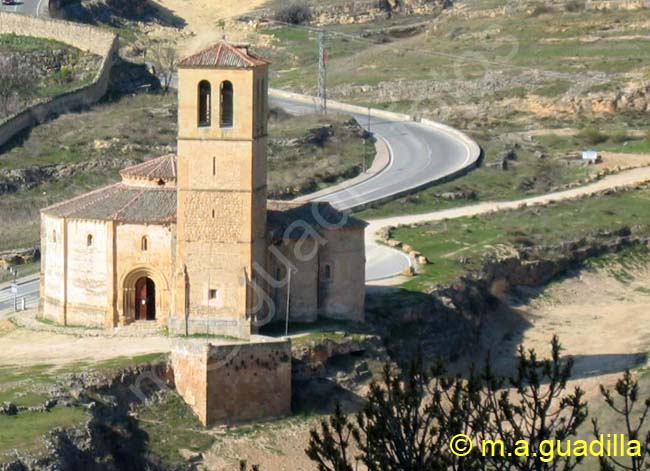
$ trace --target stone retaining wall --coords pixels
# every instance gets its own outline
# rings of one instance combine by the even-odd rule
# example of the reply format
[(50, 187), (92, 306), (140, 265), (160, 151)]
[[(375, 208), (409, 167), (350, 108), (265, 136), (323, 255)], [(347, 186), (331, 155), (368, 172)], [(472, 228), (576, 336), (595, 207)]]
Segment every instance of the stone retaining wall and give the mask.
[(202, 423), (208, 427), (218, 424), (229, 424), (287, 416), (291, 410), (291, 387), (292, 373), (290, 340), (263, 339), (253, 339), (250, 343), (239, 343), (219, 345), (193, 340), (179, 340), (173, 348), (171, 358), (177, 391), (192, 409)]
[(58, 20), (38, 18), (11, 13), (0, 12), (0, 34), (12, 34), (36, 37), (58, 41), (79, 49), (102, 57), (102, 63), (93, 82), (66, 93), (54, 97), (41, 100), (22, 111), (0, 121), (0, 146), (4, 145), (9, 140), (22, 131), (45, 121), (51, 117), (71, 110), (81, 108), (97, 102), (103, 97), (108, 89), (111, 69), (117, 56), (119, 45), (117, 36), (94, 27)]

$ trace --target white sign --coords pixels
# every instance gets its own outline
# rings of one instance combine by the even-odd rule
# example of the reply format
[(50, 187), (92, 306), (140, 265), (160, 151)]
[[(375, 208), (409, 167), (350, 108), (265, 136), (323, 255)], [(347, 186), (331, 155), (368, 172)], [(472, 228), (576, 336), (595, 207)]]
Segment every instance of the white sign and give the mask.
[(12, 283), (11, 288), (11, 293), (13, 294), (17, 294), (18, 292), (18, 285), (16, 283)]

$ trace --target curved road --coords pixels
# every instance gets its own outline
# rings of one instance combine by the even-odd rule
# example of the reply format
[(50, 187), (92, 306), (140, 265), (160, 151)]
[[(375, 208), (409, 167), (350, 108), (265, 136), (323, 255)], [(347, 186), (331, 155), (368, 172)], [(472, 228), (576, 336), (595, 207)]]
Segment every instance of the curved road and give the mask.
[(5, 11), (19, 13), (34, 16), (48, 16), (48, 0), (15, 0), (15, 5), (0, 5), (0, 11)]
[[(326, 201), (343, 210), (361, 206), (418, 187), (454, 174), (472, 164), (478, 156), (472, 154), (466, 143), (454, 135), (416, 122), (364, 115), (342, 111), (351, 115), (366, 128), (370, 119), (370, 131), (382, 138), (387, 144), (391, 154), (391, 160), (386, 169), (369, 179), (343, 190), (318, 198), (319, 201)], [(393, 277), (401, 273), (413, 263), (406, 254), (376, 243), (374, 231), (368, 231), (366, 235), (366, 281), (376, 281)], [(317, 111), (317, 105), (275, 96), (272, 91), (270, 101), (293, 114), (313, 112)], [(340, 111), (339, 105), (332, 103), (327, 107), (331, 111)]]
[[(386, 168), (371, 178), (336, 192), (318, 198), (319, 201), (326, 201), (343, 210), (365, 205), (452, 175), (474, 163), (475, 158), (465, 142), (454, 134), (412, 121), (392, 119), (370, 115), (370, 131), (385, 140), (391, 155), (390, 162)], [(366, 239), (366, 281), (374, 281), (394, 277), (412, 264), (409, 257), (399, 251), (377, 244), (374, 231), (368, 231)], [(46, 15), (48, 0), (17, 0), (16, 5), (0, 7), (5, 10), (37, 16)], [(300, 114), (315, 111), (316, 105), (301, 100), (275, 96), (270, 97), (271, 102), (284, 108), (291, 113)], [(31, 279), (19, 285), (19, 296), (25, 297), (29, 307), (38, 299), (39, 281)], [(7, 287), (0, 290), (0, 312), (13, 309), (13, 296)], [(364, 127), (368, 125), (369, 115), (340, 110), (344, 105), (330, 103), (329, 110), (353, 115)]]
[[(452, 135), (412, 121), (398, 121), (370, 115), (370, 131), (384, 139), (388, 146), (392, 155), (391, 163), (385, 170), (370, 179), (346, 189), (318, 198), (319, 201), (328, 201), (339, 209), (346, 210), (384, 199), (394, 194), (402, 193), (448, 176), (474, 163), (474, 158), (464, 142)], [(318, 111), (315, 104), (310, 105), (284, 98), (278, 98), (271, 93), (271, 103), (279, 106), (293, 114), (297, 114)], [(342, 111), (353, 116), (361, 125), (367, 128), (369, 119), (368, 115), (364, 115)], [(339, 112), (339, 106), (330, 103), (327, 110)]]

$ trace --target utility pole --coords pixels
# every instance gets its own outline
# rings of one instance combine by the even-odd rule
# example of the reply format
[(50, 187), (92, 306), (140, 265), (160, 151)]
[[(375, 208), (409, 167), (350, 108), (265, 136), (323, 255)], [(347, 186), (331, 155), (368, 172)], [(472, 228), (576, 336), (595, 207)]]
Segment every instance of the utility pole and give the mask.
[(327, 69), (326, 71), (327, 54), (325, 44), (325, 32), (321, 30), (318, 35), (319, 49), (319, 89), (318, 96), (320, 101), (321, 111), (323, 114), (327, 114)]
[(17, 279), (18, 271), (15, 267), (10, 267), (9, 269), (10, 273), (14, 276), (13, 282), (11, 286), (11, 290), (14, 296), (14, 312), (18, 312), (18, 290)]

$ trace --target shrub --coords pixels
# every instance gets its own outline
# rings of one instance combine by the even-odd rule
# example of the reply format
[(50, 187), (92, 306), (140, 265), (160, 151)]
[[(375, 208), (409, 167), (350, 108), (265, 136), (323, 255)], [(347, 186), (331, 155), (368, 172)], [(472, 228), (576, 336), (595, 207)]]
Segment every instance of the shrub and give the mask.
[(621, 144), (629, 140), (629, 138), (626, 132), (624, 131), (617, 131), (617, 132), (611, 135), (610, 140), (615, 143), (617, 144)]
[(650, 144), (650, 129), (648, 129), (645, 133), (645, 141)]
[(571, 0), (566, 3), (565, 8), (566, 11), (572, 13), (584, 11), (586, 7), (584, 1), (578, 0)]
[(275, 19), (280, 22), (298, 25), (301, 24), (308, 23), (312, 18), (311, 9), (305, 2), (296, 2), (282, 7), (277, 10), (275, 14)]
[(547, 5), (543, 4), (539, 4), (535, 5), (530, 14), (531, 17), (537, 17), (545, 14), (549, 14), (554, 13), (554, 9), (551, 7)]
[(604, 142), (607, 140), (607, 136), (602, 133), (597, 129), (593, 127), (589, 127), (582, 129), (578, 135), (579, 138), (583, 140), (586, 144), (593, 145), (599, 144)]

